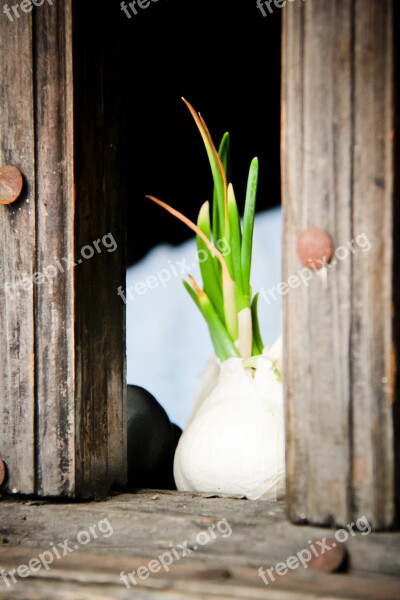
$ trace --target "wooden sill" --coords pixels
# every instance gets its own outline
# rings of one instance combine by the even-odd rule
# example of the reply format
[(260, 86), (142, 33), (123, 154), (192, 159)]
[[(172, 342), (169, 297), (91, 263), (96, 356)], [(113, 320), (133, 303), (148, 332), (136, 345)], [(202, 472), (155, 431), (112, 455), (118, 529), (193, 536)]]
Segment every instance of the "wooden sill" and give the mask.
[[(308, 539), (334, 535), (334, 530), (305, 525), (297, 526), (286, 521), (285, 504), (206, 495), (143, 489), (134, 494), (116, 494), (105, 500), (97, 502), (68, 502), (3, 498), (0, 503), (0, 566), (8, 572), (51, 548), (50, 543), (56, 544), (68, 539), (72, 548), (79, 534), (107, 518), (113, 533), (107, 537), (101, 535), (51, 564), (48, 570), (42, 568), (25, 579), (17, 577), (17, 583), (9, 587), (0, 579), (0, 598), (43, 598), (132, 598), (132, 593), (137, 598), (301, 598), (368, 598), (394, 600), (400, 598), (400, 533), (372, 533), (363, 536), (359, 532), (346, 543), (349, 555), (346, 573), (328, 574), (300, 567), (265, 586), (257, 571), (261, 565), (265, 570), (308, 547)], [(185, 557), (172, 563), (168, 572), (162, 569), (127, 589), (120, 578), (121, 571), (129, 572), (145, 565), (184, 541), (192, 551)], [(216, 539), (194, 550), (196, 536), (225, 518), (233, 533), (224, 537), (218, 533)]]

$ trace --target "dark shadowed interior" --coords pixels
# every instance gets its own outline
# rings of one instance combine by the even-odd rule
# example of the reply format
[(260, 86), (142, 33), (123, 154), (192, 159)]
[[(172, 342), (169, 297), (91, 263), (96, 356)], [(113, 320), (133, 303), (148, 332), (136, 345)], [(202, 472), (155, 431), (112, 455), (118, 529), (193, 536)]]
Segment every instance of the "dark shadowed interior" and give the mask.
[[(80, 13), (79, 23), (88, 30), (96, 28), (99, 35), (102, 29), (111, 42), (109, 68), (119, 73), (119, 89), (113, 90), (121, 129), (120, 156), (125, 165), (127, 216), (127, 242), (128, 264), (133, 264), (158, 243), (179, 243), (191, 236), (191, 231), (145, 199), (145, 194), (157, 195), (195, 220), (201, 204), (211, 195), (211, 177), (204, 148), (198, 131), (180, 96), (185, 97), (203, 115), (216, 142), (227, 129), (231, 133), (232, 177), (239, 205), (242, 211), (249, 162), (256, 154), (260, 160), (258, 211), (280, 204), (279, 144), (280, 118), (280, 37), (281, 15), (278, 9), (264, 18), (253, 1), (205, 0), (198, 2), (183, 0), (151, 0), (146, 10), (136, 6), (136, 16), (129, 7), (123, 12), (119, 0), (111, 0), (94, 4), (77, 3), (74, 10)], [(114, 52), (111, 39), (115, 30), (120, 47)]]

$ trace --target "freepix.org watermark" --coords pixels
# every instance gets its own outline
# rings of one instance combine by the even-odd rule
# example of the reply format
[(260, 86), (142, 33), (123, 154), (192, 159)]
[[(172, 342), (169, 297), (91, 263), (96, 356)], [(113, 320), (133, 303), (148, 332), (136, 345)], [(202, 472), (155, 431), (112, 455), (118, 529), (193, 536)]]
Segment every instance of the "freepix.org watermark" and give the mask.
[(133, 585), (138, 585), (137, 577), (140, 580), (145, 580), (152, 574), (156, 574), (162, 569), (168, 573), (173, 562), (178, 561), (198, 550), (200, 546), (204, 546), (217, 538), (218, 534), (223, 538), (229, 537), (232, 533), (232, 529), (227, 520), (223, 519), (218, 522), (208, 527), (208, 529), (200, 531), (195, 538), (195, 544), (189, 547), (187, 540), (178, 544), (169, 544), (170, 550), (164, 552), (155, 559), (151, 560), (145, 565), (139, 567), (138, 569), (127, 574), (123, 570), (120, 574), (120, 579), (128, 589)]
[[(269, 14), (273, 13), (275, 7), (280, 9), (285, 7), (288, 2), (292, 2), (297, 1), (295, 0), (256, 0), (256, 5), (257, 9), (261, 12), (262, 16), (265, 17)], [(305, 0), (297, 0), (299, 2), (301, 1), (305, 2)]]
[(263, 286), (259, 291), (260, 297), (268, 304), (277, 300), (279, 296), (283, 296), (289, 293), (290, 289), (296, 289), (302, 285), (309, 286), (313, 277), (318, 275), (322, 272), (321, 268), (328, 270), (333, 268), (341, 261), (346, 260), (352, 253), (353, 255), (359, 251), (366, 252), (371, 249), (372, 244), (365, 233), (361, 233), (344, 245), (338, 246), (335, 251), (333, 258), (329, 263), (322, 260), (318, 259), (308, 267), (304, 267), (295, 274), (290, 275), (286, 281), (280, 281), (277, 285), (270, 287), (267, 291)]
[(127, 2), (123, 1), (120, 4), (121, 10), (124, 12), (128, 19), (132, 19), (132, 16), (137, 16), (142, 11), (146, 9), (153, 3), (159, 2), (159, 0), (132, 0), (131, 2)]
[(22, 13), (30, 13), (33, 9), (33, 7), (41, 7), (45, 3), (53, 6), (53, 0), (20, 0), (22, 1), (11, 6), (4, 4), (3, 8), (3, 12), (8, 18), (12, 23), (15, 18), (19, 19)]
[[(122, 286), (118, 286), (117, 293), (126, 305), (128, 300), (134, 300), (136, 296), (143, 296), (150, 290), (154, 290), (161, 287), (165, 289), (173, 278), (177, 278), (185, 275), (191, 272), (197, 265), (197, 263), (202, 264), (211, 258), (209, 252), (203, 249), (199, 249), (193, 259), (193, 263), (189, 258), (189, 264), (185, 257), (180, 260), (173, 261), (168, 260), (164, 267), (153, 274), (148, 276), (146, 279), (137, 281), (135, 285), (129, 286), (125, 291)], [(231, 248), (226, 238), (221, 238), (214, 244), (223, 257), (231, 253)]]
[(55, 263), (47, 266), (40, 272), (36, 272), (30, 276), (26, 273), (23, 273), (17, 282), (5, 284), (5, 290), (11, 301), (20, 296), (20, 290), (30, 290), (33, 284), (40, 285), (47, 283), (51, 283), (53, 279), (55, 279), (59, 273), (63, 273), (79, 265), (85, 260), (91, 259), (96, 254), (100, 254), (104, 248), (110, 253), (114, 252), (117, 248), (117, 244), (111, 232), (83, 247), (81, 247), (80, 256), (75, 263), (71, 254), (53, 262)]
[(67, 539), (62, 542), (57, 543), (49, 542), (50, 549), (40, 553), (37, 557), (33, 557), (27, 564), (21, 564), (16, 568), (9, 571), (0, 570), (0, 577), (8, 588), (18, 582), (17, 577), (22, 578), (27, 578), (33, 573), (37, 572), (44, 568), (48, 571), (55, 560), (58, 560), (86, 545), (100, 536), (107, 538), (113, 535), (113, 528), (108, 519), (106, 518), (101, 520), (96, 524), (90, 526), (87, 530), (83, 530), (78, 533), (75, 541), (71, 541)]
[(334, 537), (336, 541), (328, 543), (327, 536), (313, 543), (308, 539), (308, 547), (301, 550), (294, 555), (287, 558), (285, 562), (280, 562), (273, 566), (265, 570), (263, 567), (259, 567), (258, 574), (266, 585), (268, 585), (276, 580), (276, 576), (282, 576), (288, 573), (289, 570), (295, 570), (301, 566), (307, 570), (308, 564), (313, 557), (319, 557), (337, 546), (336, 542), (341, 543), (345, 543), (348, 539), (350, 534), (353, 538), (358, 532), (365, 536), (371, 532), (371, 527), (366, 516), (362, 516), (354, 522), (350, 523), (344, 528), (336, 530)]

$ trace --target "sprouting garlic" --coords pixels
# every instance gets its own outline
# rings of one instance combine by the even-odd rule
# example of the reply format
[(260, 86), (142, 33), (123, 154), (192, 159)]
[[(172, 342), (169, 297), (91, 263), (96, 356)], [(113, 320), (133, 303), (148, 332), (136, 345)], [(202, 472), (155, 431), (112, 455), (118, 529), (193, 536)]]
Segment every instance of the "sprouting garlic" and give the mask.
[(242, 359), (234, 358), (221, 362), (213, 356), (207, 363), (193, 411), (176, 450), (174, 464), (174, 476), (178, 490), (220, 493), (238, 495), (251, 499), (275, 500), (283, 497), (285, 490), (285, 457), (283, 387), (276, 377), (273, 361), (280, 360), (275, 351), (279, 349), (279, 344), (258, 357), (255, 372), (244, 368)]

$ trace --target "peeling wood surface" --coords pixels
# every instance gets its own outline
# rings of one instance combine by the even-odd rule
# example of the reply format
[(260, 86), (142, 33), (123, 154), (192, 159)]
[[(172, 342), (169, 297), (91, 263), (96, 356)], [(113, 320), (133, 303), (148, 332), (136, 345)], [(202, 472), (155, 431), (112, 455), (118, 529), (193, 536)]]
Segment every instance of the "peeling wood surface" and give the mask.
[[(102, 502), (64, 504), (4, 499), (0, 502), (1, 528), (0, 567), (8, 571), (29, 561), (55, 544), (68, 540), (72, 549), (80, 531), (87, 531), (102, 519), (108, 519), (114, 533), (108, 537), (100, 537), (66, 556), (54, 561), (49, 570), (42, 569), (25, 579), (21, 579), (10, 589), (0, 579), (0, 598), (72, 598), (131, 598), (133, 593), (137, 598), (287, 598), (308, 599), (326, 597), (333, 599), (374, 599), (397, 600), (400, 593), (400, 533), (380, 533), (363, 536), (359, 533), (349, 539), (347, 546), (350, 558), (348, 572), (340, 574), (327, 574), (300, 568), (278, 577), (266, 587), (257, 573), (259, 566), (267, 569), (308, 547), (308, 539), (333, 535), (334, 531), (308, 526), (295, 526), (286, 521), (283, 504), (244, 500), (230, 497), (220, 498), (184, 493), (151, 490), (132, 494), (116, 495)], [(163, 569), (127, 590), (120, 578), (120, 573), (133, 571), (185, 541), (191, 552), (172, 563), (168, 572)], [(220, 535), (213, 541), (194, 550), (197, 535), (225, 518), (233, 533), (224, 537)]]
[(284, 296), (285, 386), (287, 402), (287, 458), (289, 515), (293, 521), (323, 524), (344, 524), (364, 514), (377, 529), (390, 529), (396, 521), (394, 436), (400, 436), (393, 414), (394, 391), (391, 385), (391, 356), (394, 337), (392, 318), (393, 193), (394, 149), (393, 17), (391, 0), (308, 0), (284, 10), (282, 96), (283, 100), (282, 173), (285, 227), (283, 281), (302, 270), (302, 265), (296, 254), (297, 239), (302, 230), (314, 226), (325, 229), (332, 237), (338, 252), (326, 272), (326, 279), (303, 269), (302, 274), (309, 279)]

